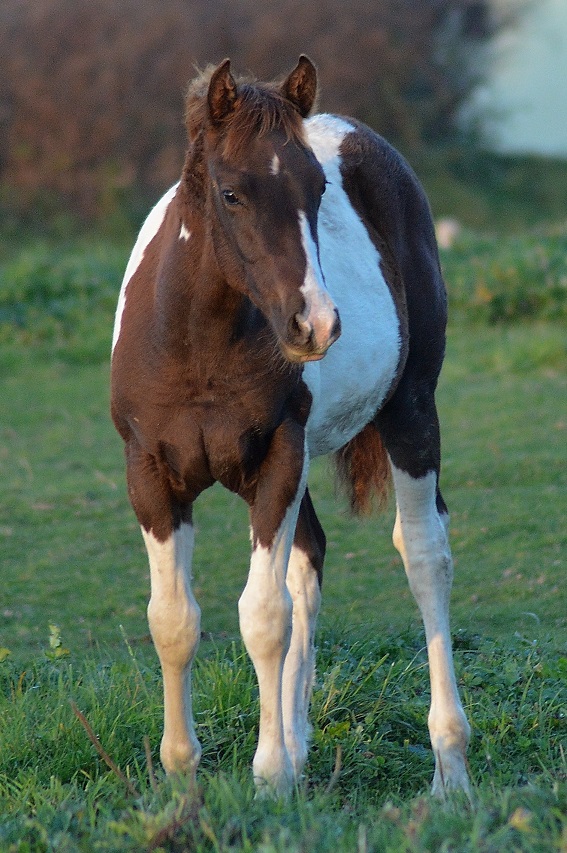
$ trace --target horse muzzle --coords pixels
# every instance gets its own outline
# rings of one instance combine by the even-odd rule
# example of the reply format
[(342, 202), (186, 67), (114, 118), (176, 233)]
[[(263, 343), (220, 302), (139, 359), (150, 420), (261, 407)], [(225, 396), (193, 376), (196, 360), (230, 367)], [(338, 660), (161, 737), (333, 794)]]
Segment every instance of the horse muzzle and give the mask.
[(289, 321), (287, 339), (282, 344), (283, 353), (290, 362), (302, 363), (322, 359), (330, 347), (339, 337), (341, 333), (341, 323), (338, 311), (333, 305), (330, 310), (311, 315), (297, 314)]

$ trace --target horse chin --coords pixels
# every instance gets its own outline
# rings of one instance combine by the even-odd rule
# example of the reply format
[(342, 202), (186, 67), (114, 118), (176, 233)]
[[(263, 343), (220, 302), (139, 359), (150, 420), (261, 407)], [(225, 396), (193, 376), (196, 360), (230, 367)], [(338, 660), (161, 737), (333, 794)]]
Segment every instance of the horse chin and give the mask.
[(294, 364), (302, 364), (323, 359), (327, 352), (327, 349), (321, 352), (312, 351), (306, 352), (301, 351), (282, 345), (282, 353), (288, 361)]
[(325, 352), (319, 353), (312, 353), (305, 355), (301, 358), (301, 363), (313, 362), (322, 360), (326, 356), (327, 350), (323, 351)]

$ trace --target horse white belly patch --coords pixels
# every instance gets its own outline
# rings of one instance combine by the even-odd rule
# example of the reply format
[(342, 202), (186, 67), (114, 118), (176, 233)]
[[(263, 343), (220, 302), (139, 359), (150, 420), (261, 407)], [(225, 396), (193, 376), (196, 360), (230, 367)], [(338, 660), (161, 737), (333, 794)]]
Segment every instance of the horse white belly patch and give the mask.
[(325, 172), (328, 183), (319, 213), (318, 232), (321, 265), (327, 288), (341, 316), (342, 335), (322, 360), (305, 364), (303, 376), (314, 398), (307, 426), (307, 436), (310, 455), (315, 456), (339, 449), (359, 432), (371, 419), (382, 403), (395, 378), (400, 356), (400, 332), (398, 316), (390, 291), (380, 268), (380, 256), (362, 221), (351, 204), (342, 184), (339, 147), (346, 134), (355, 129), (345, 121), (330, 115), (317, 115), (305, 122), (308, 139)]

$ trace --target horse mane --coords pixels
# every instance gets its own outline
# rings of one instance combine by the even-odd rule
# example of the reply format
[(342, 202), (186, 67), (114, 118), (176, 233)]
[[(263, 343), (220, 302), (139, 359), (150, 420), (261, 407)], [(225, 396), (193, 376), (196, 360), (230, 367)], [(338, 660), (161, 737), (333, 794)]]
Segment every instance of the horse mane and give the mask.
[[(225, 120), (225, 155), (229, 157), (248, 145), (253, 137), (263, 136), (274, 130), (280, 130), (285, 134), (287, 141), (295, 141), (305, 143), (301, 116), (293, 104), (282, 95), (279, 82), (263, 83), (242, 77), (236, 79), (237, 89), (237, 97), (233, 110)], [(189, 85), (186, 98), (186, 122), (190, 142), (193, 143), (207, 125), (207, 95), (211, 77), (215, 69), (215, 65), (208, 65)]]

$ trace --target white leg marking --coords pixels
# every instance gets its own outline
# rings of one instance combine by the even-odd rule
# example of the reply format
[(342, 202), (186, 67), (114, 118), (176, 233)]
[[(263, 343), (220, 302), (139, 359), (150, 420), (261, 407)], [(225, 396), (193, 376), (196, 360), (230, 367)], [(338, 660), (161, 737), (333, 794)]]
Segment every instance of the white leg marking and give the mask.
[(286, 582), (293, 604), (291, 643), (285, 661), (283, 676), (283, 714), (285, 743), (292, 765), (296, 781), (300, 777), (306, 760), (311, 729), (308, 719), (308, 715), (315, 670), (315, 652), (314, 639), (316, 623), (321, 600), (321, 596), (317, 574), (305, 553), (294, 545), (291, 551)]
[(254, 666), (258, 681), (260, 701), (260, 717), (258, 743), (253, 762), (254, 780), (259, 792), (273, 793), (278, 796), (287, 795), (292, 789), (294, 781), (294, 770), (285, 745), (282, 703), (282, 682), (284, 665), (290, 644), (292, 629), (292, 599), (286, 585), (286, 573), (301, 500), (305, 489), (308, 462), (306, 456), (303, 473), (296, 497), (288, 509), (283, 522), (269, 548), (257, 544), (252, 553), (248, 580), (239, 602), (240, 629), (246, 648)]
[(278, 795), (285, 795), (291, 788), (293, 781), (293, 770), (284, 742), (282, 710), (282, 676), (284, 663), (291, 637), (292, 603), (283, 578), (286, 544), (280, 536), (278, 541), (271, 550), (258, 546), (252, 554), (248, 580), (239, 602), (239, 611), (241, 634), (257, 675), (260, 698), (260, 717), (258, 743), (253, 762), (254, 781), (259, 789), (266, 787)]
[(113, 352), (120, 334), (122, 317), (126, 301), (126, 292), (128, 284), (143, 259), (146, 248), (157, 233), (164, 220), (168, 207), (176, 193), (179, 183), (177, 183), (162, 197), (148, 215), (141, 229), (129, 259), (121, 286), (115, 317), (112, 345)]
[(191, 590), (191, 564), (194, 540), (193, 526), (183, 523), (166, 542), (159, 542), (151, 532), (142, 531), (149, 557), (151, 577), (151, 597), (148, 607), (148, 618), (152, 637), (162, 666), (164, 697), (164, 731), (161, 746), (161, 761), (167, 773), (190, 770), (194, 774), (200, 758), (201, 749), (195, 733), (192, 712), (191, 685), (191, 664), (199, 644), (200, 634), (200, 610)]
[(465, 756), (470, 733), (470, 728), (461, 704), (456, 683), (453, 664), (449, 623), (449, 603), (453, 574), (452, 561), (447, 534), (447, 519), (440, 516), (436, 507), (436, 474), (432, 472), (419, 479), (415, 479), (391, 465), (396, 493), (397, 511), (393, 537), (394, 544), (402, 557), (411, 590), (420, 609), (424, 624), (428, 651), (431, 686), (431, 704), (428, 722), (436, 768), (431, 793), (443, 797), (446, 789), (461, 789), (468, 793), (469, 787)]

